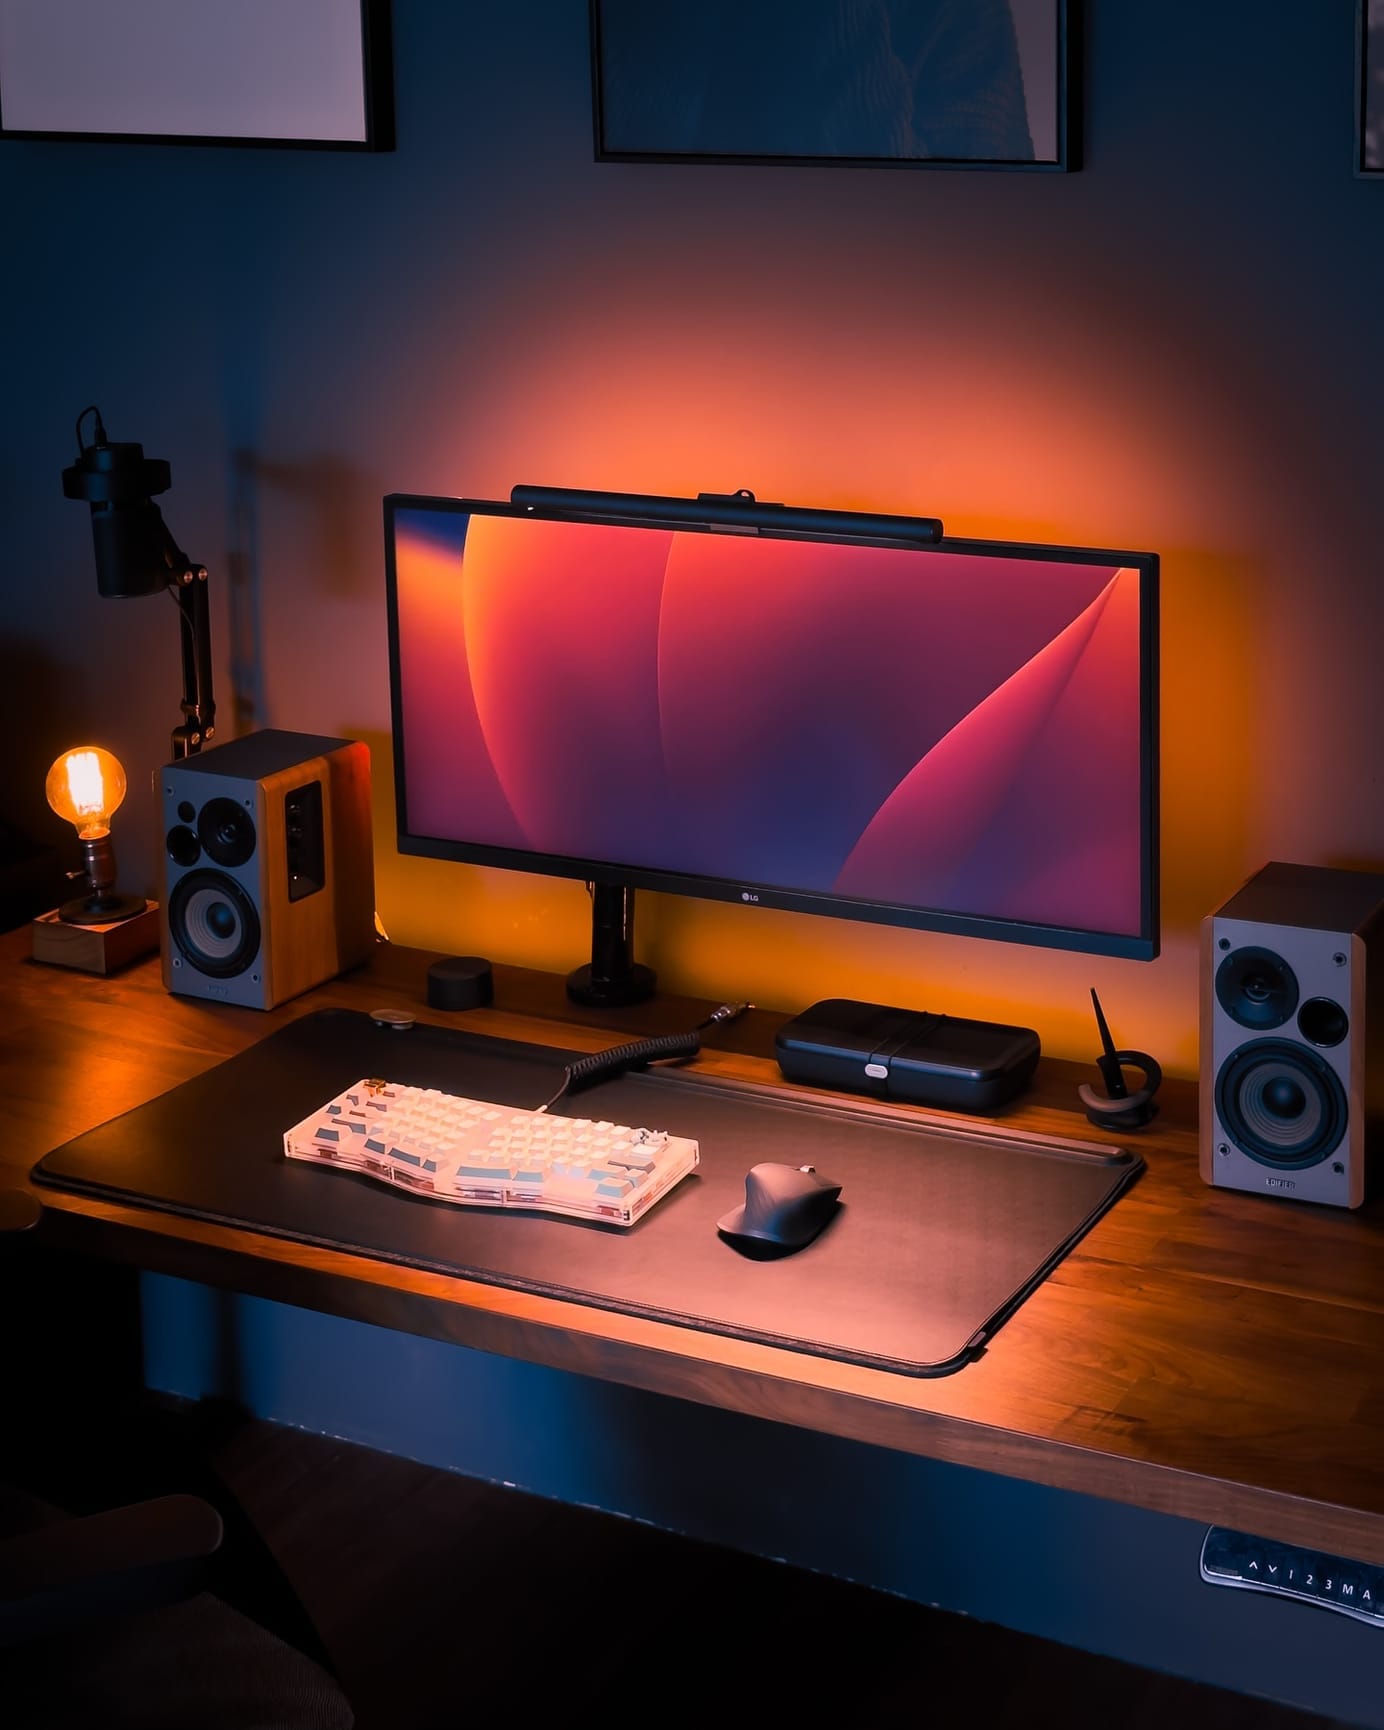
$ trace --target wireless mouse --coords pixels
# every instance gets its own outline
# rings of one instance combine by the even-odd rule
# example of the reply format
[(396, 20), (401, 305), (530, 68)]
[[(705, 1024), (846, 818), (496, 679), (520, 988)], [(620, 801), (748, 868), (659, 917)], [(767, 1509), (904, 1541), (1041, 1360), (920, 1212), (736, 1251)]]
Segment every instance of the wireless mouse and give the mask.
[(812, 1241), (835, 1214), (842, 1187), (819, 1176), (813, 1167), (769, 1162), (755, 1165), (745, 1177), (746, 1203), (723, 1216), (718, 1222), (718, 1231), (734, 1243), (786, 1252), (803, 1248)]

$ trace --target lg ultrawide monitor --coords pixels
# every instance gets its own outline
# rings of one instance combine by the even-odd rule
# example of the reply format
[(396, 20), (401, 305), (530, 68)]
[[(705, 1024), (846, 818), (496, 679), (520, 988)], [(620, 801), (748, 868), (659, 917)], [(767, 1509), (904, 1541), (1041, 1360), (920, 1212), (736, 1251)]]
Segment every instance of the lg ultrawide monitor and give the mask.
[(644, 519), (635, 500), (591, 511), (400, 495), (386, 499), (387, 572), (399, 850), (614, 885), (1132, 958), (1157, 954), (1157, 557), (1150, 554), (912, 538), (883, 519), (802, 513), (814, 532), (705, 522)]

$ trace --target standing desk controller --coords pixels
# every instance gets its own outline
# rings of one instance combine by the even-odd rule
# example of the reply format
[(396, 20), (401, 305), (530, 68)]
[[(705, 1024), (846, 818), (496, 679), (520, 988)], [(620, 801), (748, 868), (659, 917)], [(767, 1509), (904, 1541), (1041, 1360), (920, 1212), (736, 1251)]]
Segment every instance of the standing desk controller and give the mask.
[(1211, 1584), (1259, 1591), (1334, 1610), (1384, 1630), (1384, 1568), (1214, 1526), (1205, 1533), (1200, 1560), (1201, 1578)]

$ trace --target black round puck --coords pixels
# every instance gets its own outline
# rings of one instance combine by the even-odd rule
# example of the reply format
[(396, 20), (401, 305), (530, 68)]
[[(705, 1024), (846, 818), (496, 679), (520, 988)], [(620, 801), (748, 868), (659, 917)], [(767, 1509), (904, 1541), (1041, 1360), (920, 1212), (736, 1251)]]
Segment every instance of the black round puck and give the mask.
[(473, 956), (447, 957), (429, 966), (427, 977), (427, 1001), (430, 1007), (451, 1011), (464, 1010), (487, 1005), (493, 1001), (493, 976), (490, 963), (483, 958)]

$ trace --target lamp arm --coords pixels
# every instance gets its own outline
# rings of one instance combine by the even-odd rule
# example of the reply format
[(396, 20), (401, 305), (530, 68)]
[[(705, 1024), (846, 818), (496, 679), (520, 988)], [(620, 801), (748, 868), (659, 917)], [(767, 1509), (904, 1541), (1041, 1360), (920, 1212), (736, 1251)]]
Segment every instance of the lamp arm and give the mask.
[(172, 731), (172, 756), (178, 761), (198, 752), (215, 735), (215, 706), (212, 683), (209, 600), (206, 568), (191, 561), (168, 533), (165, 555), (169, 568), (168, 587), (177, 602), (181, 618), (181, 651), (183, 682), (182, 723)]
[(170, 576), (169, 587), (177, 602), (182, 620), (182, 645), (183, 696), (181, 706), (184, 721), (172, 731), (172, 754), (175, 759), (183, 759), (195, 753), (215, 736), (215, 705), (212, 686), (207, 570), (200, 566), (189, 566), (186, 570)]

